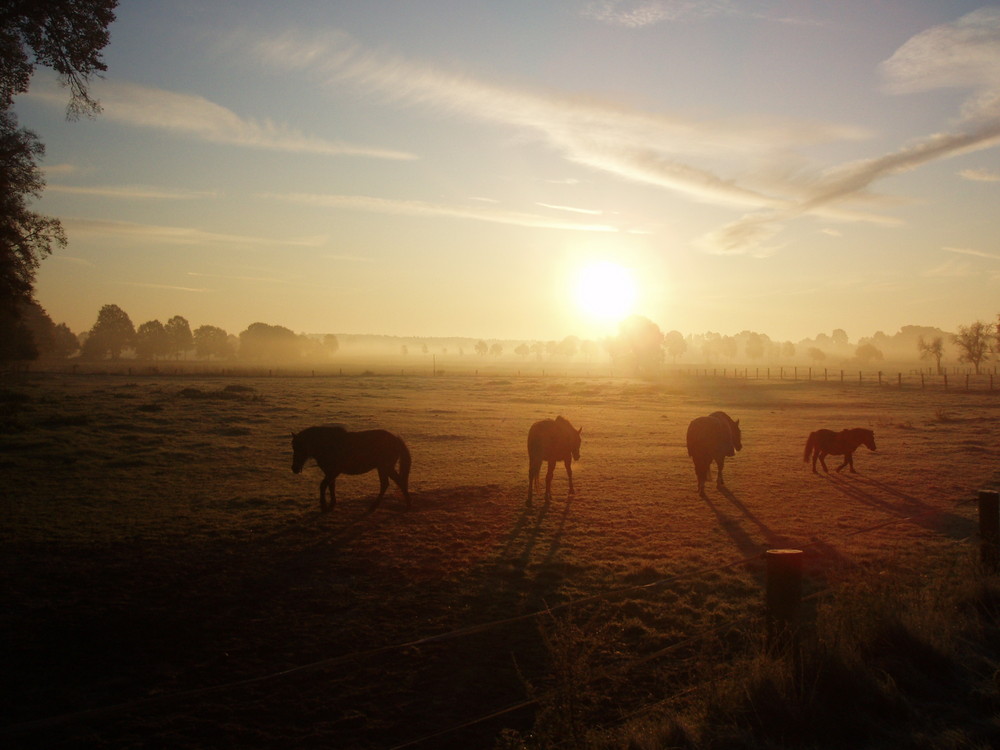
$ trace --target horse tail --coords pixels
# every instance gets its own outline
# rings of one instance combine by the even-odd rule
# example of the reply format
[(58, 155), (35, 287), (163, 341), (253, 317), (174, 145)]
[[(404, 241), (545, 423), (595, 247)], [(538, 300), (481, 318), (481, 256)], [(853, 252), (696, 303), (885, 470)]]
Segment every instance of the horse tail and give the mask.
[(812, 432), (809, 436), (806, 443), (805, 448), (803, 459), (804, 462), (808, 462), (813, 449), (815, 443), (817, 439), (816, 432)]
[(405, 492), (408, 492), (408, 482), (412, 461), (410, 452), (404, 441), (400, 437), (399, 442), (399, 472), (401, 487)]

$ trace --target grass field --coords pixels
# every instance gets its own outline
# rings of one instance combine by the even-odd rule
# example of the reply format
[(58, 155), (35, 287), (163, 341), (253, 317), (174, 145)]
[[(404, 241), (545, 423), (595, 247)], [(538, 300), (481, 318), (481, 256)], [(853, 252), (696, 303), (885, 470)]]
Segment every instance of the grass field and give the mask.
[[(596, 377), (354, 376), (264, 378), (33, 374), (0, 386), (0, 537), (3, 552), (0, 639), (5, 644), (0, 739), (6, 747), (395, 747), (429, 736), (419, 747), (490, 748), (505, 727), (527, 736), (540, 709), (586, 682), (591, 714), (600, 725), (613, 725), (726, 669), (727, 657), (760, 635), (763, 551), (776, 546), (806, 550), (806, 592), (820, 590), (860, 569), (906, 579), (967, 563), (976, 553), (976, 490), (998, 487), (1000, 394), (799, 382), (672, 378), (656, 383)], [(317, 468), (292, 475), (289, 433), (321, 422), (390, 429), (405, 438), (413, 454), (413, 509), (407, 512), (395, 488), (372, 513), (377, 476), (340, 477), (335, 511), (319, 513)], [(574, 466), (575, 496), (569, 497), (562, 467), (556, 472), (553, 501), (526, 510), (526, 431), (532, 422), (558, 413), (583, 429), (582, 460)], [(742, 421), (744, 450), (726, 464), (727, 488), (700, 499), (683, 439), (689, 420), (719, 409)], [(879, 450), (855, 454), (856, 474), (813, 475), (801, 456), (807, 434), (818, 428), (871, 427)], [(461, 729), (461, 724), (522, 702), (529, 704)]]

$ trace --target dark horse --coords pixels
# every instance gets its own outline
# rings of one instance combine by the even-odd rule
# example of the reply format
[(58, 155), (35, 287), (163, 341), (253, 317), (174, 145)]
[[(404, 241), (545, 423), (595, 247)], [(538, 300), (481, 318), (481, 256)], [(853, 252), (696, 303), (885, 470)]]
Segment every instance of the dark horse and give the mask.
[(531, 507), (533, 487), (538, 482), (542, 461), (548, 462), (545, 484), (545, 499), (551, 499), (551, 485), (556, 463), (563, 460), (569, 481), (569, 495), (574, 494), (571, 464), (574, 459), (579, 461), (582, 429), (577, 430), (563, 416), (558, 416), (555, 420), (547, 419), (536, 422), (530, 427), (527, 441), (529, 460), (529, 487), (527, 505)]
[(733, 421), (725, 412), (717, 411), (706, 417), (695, 418), (689, 425), (686, 438), (688, 454), (692, 457), (698, 482), (698, 491), (701, 496), (705, 496), (704, 485), (708, 478), (712, 461), (716, 462), (718, 468), (717, 479), (717, 486), (724, 487), (723, 470), (725, 458), (735, 456), (735, 452), (741, 450), (742, 446), (739, 420)]
[[(411, 464), (410, 452), (400, 437), (381, 429), (353, 432), (338, 426), (313, 426), (292, 435), (293, 456), (292, 471), (298, 475), (307, 460), (312, 457), (324, 473), (324, 477), (319, 486), (321, 511), (326, 512), (336, 504), (335, 481), (339, 474), (363, 474), (373, 470), (379, 471), (380, 491), (377, 498), (370, 505), (371, 510), (377, 507), (385, 494), (390, 477), (398, 486), (410, 508), (408, 481)], [(329, 486), (330, 502), (329, 509), (324, 496)], [(398, 461), (399, 467), (398, 473), (396, 467)]]
[(864, 445), (871, 451), (875, 451), (876, 447), (873, 430), (863, 428), (853, 428), (836, 432), (826, 429), (822, 429), (812, 432), (808, 437), (804, 453), (804, 462), (808, 462), (811, 456), (813, 473), (817, 473), (816, 464), (817, 458), (822, 465), (824, 472), (829, 473), (824, 458), (828, 455), (844, 455), (844, 461), (835, 471), (840, 472), (845, 466), (849, 466), (851, 473), (856, 473), (853, 463), (853, 453), (859, 446)]

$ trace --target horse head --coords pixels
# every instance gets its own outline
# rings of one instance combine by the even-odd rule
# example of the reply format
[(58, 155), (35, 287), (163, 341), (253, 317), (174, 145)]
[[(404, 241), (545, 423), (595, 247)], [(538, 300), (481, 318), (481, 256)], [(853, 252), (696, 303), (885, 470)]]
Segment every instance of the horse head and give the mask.
[(574, 430), (575, 434), (571, 447), (573, 458), (576, 462), (580, 460), (580, 451), (582, 436), (582, 426), (581, 428)]
[(876, 451), (876, 446), (874, 438), (874, 432), (870, 430), (866, 430), (864, 434), (864, 438), (863, 443), (868, 449), (872, 451)]
[(308, 451), (300, 434), (291, 433), (293, 456), (291, 469), (293, 473), (297, 474), (301, 472), (305, 463), (309, 456)]
[(739, 424), (740, 419), (738, 419), (731, 423), (731, 431), (734, 449), (739, 452), (742, 448), (741, 435), (741, 430)]

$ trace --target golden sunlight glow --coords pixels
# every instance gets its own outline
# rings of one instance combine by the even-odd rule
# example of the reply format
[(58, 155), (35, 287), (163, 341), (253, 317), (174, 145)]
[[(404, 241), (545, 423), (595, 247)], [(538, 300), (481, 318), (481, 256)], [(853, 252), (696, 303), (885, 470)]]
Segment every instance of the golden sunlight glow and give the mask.
[(592, 264), (580, 269), (575, 288), (576, 303), (582, 313), (597, 323), (616, 323), (633, 312), (637, 296), (637, 285), (631, 272), (623, 266), (612, 262), (605, 261)]

